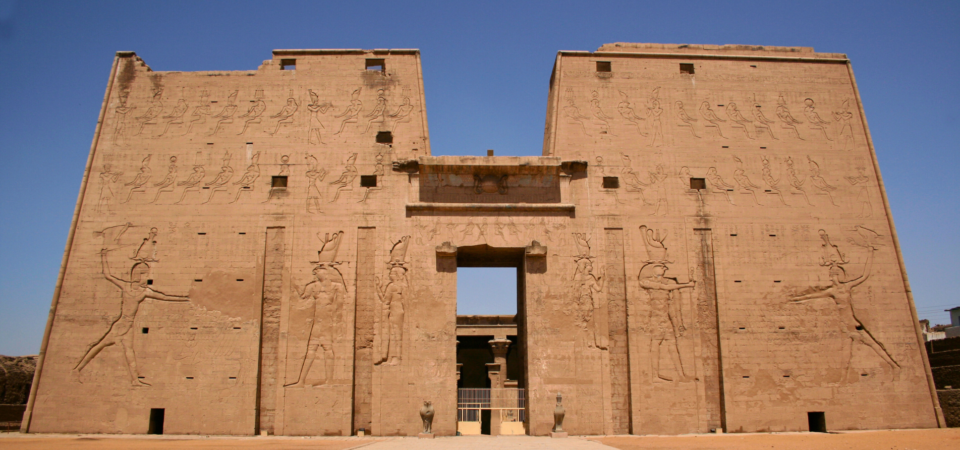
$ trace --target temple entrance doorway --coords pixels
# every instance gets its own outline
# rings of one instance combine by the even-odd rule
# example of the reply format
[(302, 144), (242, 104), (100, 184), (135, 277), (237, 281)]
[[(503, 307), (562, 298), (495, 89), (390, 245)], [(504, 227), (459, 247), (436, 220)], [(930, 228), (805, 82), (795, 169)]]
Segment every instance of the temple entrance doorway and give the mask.
[(528, 425), (525, 392), (524, 297), (524, 248), (496, 248), (482, 245), (470, 247), (459, 247), (457, 255), (457, 385), (458, 391), (457, 430), (460, 435), (527, 435)]

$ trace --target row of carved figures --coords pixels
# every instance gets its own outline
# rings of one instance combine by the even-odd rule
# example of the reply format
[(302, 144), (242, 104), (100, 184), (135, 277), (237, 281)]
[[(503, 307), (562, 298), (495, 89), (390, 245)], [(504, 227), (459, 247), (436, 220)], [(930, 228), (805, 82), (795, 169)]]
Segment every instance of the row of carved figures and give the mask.
[[(260, 152), (255, 153), (243, 173), (235, 180), (230, 151), (225, 151), (219, 171), (212, 179), (208, 179), (205, 165), (201, 163), (202, 155), (199, 151), (191, 172), (181, 181), (177, 156), (169, 156), (167, 171), (159, 181), (155, 179), (151, 165), (152, 155), (147, 155), (142, 161), (138, 170), (129, 182), (122, 182), (123, 172), (116, 171), (110, 163), (104, 164), (99, 174), (99, 194), (96, 211), (101, 213), (112, 203), (128, 203), (141, 196), (145, 201), (152, 193), (152, 199), (146, 203), (156, 204), (166, 192), (170, 198), (178, 198), (173, 204), (182, 204), (194, 192), (203, 205), (211, 202), (217, 192), (224, 192), (233, 197), (229, 203), (236, 203), (244, 192), (255, 192), (261, 172), (259, 161)], [(308, 213), (319, 213), (322, 195), (319, 183), (324, 180), (327, 171), (320, 166), (316, 157), (308, 154), (305, 158), (307, 169), (305, 174), (308, 180), (306, 207)], [(357, 154), (353, 153), (347, 159), (340, 177), (328, 183), (329, 189), (334, 191), (329, 203), (336, 202), (343, 191), (352, 191), (359, 174), (356, 164)], [(366, 187), (360, 202), (365, 202), (371, 194), (383, 189), (384, 155), (378, 153), (373, 175), (377, 176), (377, 186)], [(276, 176), (287, 178), (290, 174), (290, 157), (282, 154), (280, 161), (280, 169)], [(278, 189), (271, 189), (265, 203), (280, 198)]]
[[(296, 98), (292, 90), (281, 109), (273, 115), (267, 115), (267, 106), (263, 89), (255, 90), (253, 103), (241, 114), (242, 109), (238, 103), (239, 89), (228, 93), (225, 105), (215, 110), (216, 102), (209, 101), (209, 91), (201, 90), (198, 101), (193, 106), (182, 96), (172, 108), (164, 114), (166, 107), (163, 100), (164, 88), (155, 88), (152, 98), (142, 114), (134, 117), (135, 124), (127, 125), (127, 115), (136, 110), (138, 106), (128, 106), (129, 91), (120, 92), (115, 112), (113, 131), (115, 135), (122, 136), (129, 132), (128, 128), (135, 128), (133, 136), (143, 135), (155, 138), (165, 136), (172, 131), (184, 135), (194, 132), (212, 136), (224, 131), (234, 122), (243, 124), (237, 135), (243, 135), (249, 130), (253, 132), (259, 131), (259, 125), (265, 122), (270, 125), (262, 131), (270, 135), (275, 135), (284, 127), (295, 126), (297, 114), (303, 114), (300, 107), (304, 100)], [(325, 144), (324, 139), (331, 122), (339, 124), (334, 135), (340, 135), (351, 124), (363, 125), (361, 134), (366, 133), (372, 128), (376, 131), (394, 131), (402, 123), (410, 123), (415, 109), (407, 92), (401, 94), (402, 99), (393, 111), (388, 105), (389, 101), (385, 88), (377, 90), (376, 103), (368, 112), (364, 112), (364, 102), (359, 98), (364, 88), (360, 87), (353, 91), (348, 101), (340, 109), (329, 101), (321, 101), (319, 95), (313, 90), (308, 91), (310, 103), (306, 105), (306, 113), (310, 116), (305, 131), (308, 143)], [(144, 134), (161, 127), (158, 134)], [(334, 113), (337, 109), (341, 110), (327, 119), (327, 112)]]
[[(167, 302), (193, 302), (201, 299), (184, 295), (167, 294), (154, 284), (151, 265), (159, 262), (157, 251), (158, 228), (152, 227), (140, 243), (126, 237), (129, 230), (139, 228), (130, 223), (105, 228), (96, 234), (101, 238), (100, 267), (102, 277), (120, 290), (121, 314), (115, 317), (107, 330), (88, 346), (83, 356), (74, 366), (72, 372), (73, 379), (82, 384), (82, 371), (105, 349), (115, 345), (121, 349), (130, 386), (143, 387), (152, 385), (140, 373), (131, 330), (136, 322), (140, 305), (147, 300)], [(313, 278), (299, 287), (295, 281), (293, 286), (298, 298), (296, 306), (298, 311), (310, 311), (312, 316), (306, 322), (310, 328), (305, 351), (297, 377), (286, 387), (302, 387), (329, 383), (333, 381), (335, 363), (334, 342), (339, 342), (345, 333), (343, 315), (344, 306), (348, 303), (348, 285), (338, 267), (346, 263), (338, 257), (339, 247), (344, 235), (343, 230), (332, 234), (316, 234), (322, 244), (316, 261), (311, 261)], [(404, 333), (404, 308), (410, 306), (412, 291), (406, 275), (411, 266), (406, 257), (410, 236), (404, 236), (392, 242), (386, 267), (387, 281), (376, 277), (376, 290), (378, 301), (375, 335), (379, 344), (374, 364), (397, 365), (401, 363)], [(110, 255), (124, 252), (131, 247), (135, 248), (129, 258), (113, 258), (126, 260), (131, 269), (117, 272), (111, 270)], [(321, 376), (310, 376), (312, 367), (319, 354), (321, 358)]]
[[(803, 121), (795, 117), (781, 93), (774, 114), (764, 112), (762, 104), (751, 100), (752, 108), (745, 112), (733, 101), (717, 106), (725, 108), (721, 114), (713, 110), (710, 102), (704, 99), (694, 111), (689, 111), (681, 100), (674, 101), (673, 122), (678, 130), (686, 130), (696, 139), (713, 136), (724, 139), (732, 137), (723, 133), (725, 127), (729, 127), (728, 134), (743, 134), (748, 140), (755, 140), (764, 135), (776, 141), (781, 139), (777, 135), (804, 140), (819, 137), (827, 141), (837, 141), (842, 149), (852, 148), (854, 144), (853, 123), (854, 113), (850, 111), (850, 100), (844, 100), (839, 110), (832, 112), (832, 121), (823, 118), (817, 110), (816, 102), (811, 98), (804, 99), (802, 110)], [(612, 116), (605, 111), (598, 91), (592, 91), (588, 115), (584, 114), (578, 106), (572, 89), (568, 89), (563, 114), (568, 123), (577, 125), (584, 134), (590, 136), (611, 134), (611, 124), (617, 122), (636, 131), (641, 137), (649, 138), (647, 146), (663, 146), (663, 101), (660, 97), (660, 87), (656, 87), (646, 99), (646, 105), (636, 105), (624, 91), (618, 91), (621, 100), (616, 107), (620, 117)]]
[[(735, 192), (749, 195), (756, 205), (763, 206), (757, 193), (775, 195), (780, 203), (786, 206), (791, 206), (785, 201), (784, 193), (802, 196), (807, 206), (817, 206), (812, 203), (808, 194), (827, 196), (833, 206), (838, 206), (835, 196), (840, 189), (826, 180), (818, 163), (810, 157), (806, 157), (809, 174), (804, 178), (791, 156), (785, 159), (786, 175), (775, 176), (770, 159), (765, 156), (761, 156), (762, 169), (760, 178), (765, 186), (761, 187), (750, 178), (744, 166), (744, 161), (738, 156), (731, 157), (736, 165), (732, 178), (734, 184), (729, 183), (720, 174), (716, 166), (709, 167), (703, 176), (705, 192), (723, 197), (732, 205), (737, 205), (728, 193)], [(621, 152), (622, 166), (621, 171), (627, 191), (640, 193), (641, 199), (645, 205), (656, 206), (652, 215), (666, 215), (668, 206), (667, 185), (670, 176), (662, 164), (658, 164), (655, 169), (648, 172), (648, 180), (644, 181), (639, 173), (632, 168), (630, 156)], [(857, 175), (843, 177), (857, 192), (856, 207), (860, 217), (868, 217), (872, 215), (872, 206), (869, 193), (870, 179), (862, 162), (856, 167)], [(691, 178), (695, 177), (689, 167), (683, 166), (678, 171), (675, 177), (683, 193), (701, 196), (701, 190), (691, 184)], [(603, 158), (598, 156), (597, 161), (603, 175)], [(606, 189), (601, 186), (601, 191), (616, 193), (610, 189)]]
[[(653, 381), (689, 382), (696, 379), (693, 368), (684, 367), (680, 342), (691, 322), (684, 321), (680, 291), (687, 289), (696, 290), (703, 297), (703, 288), (697, 289), (697, 284), (707, 279), (702, 265), (689, 270), (689, 281), (683, 282), (666, 275), (676, 260), (669, 255), (666, 230), (658, 230), (643, 225), (639, 227), (647, 255), (638, 274), (639, 286), (646, 296), (648, 316), (641, 319), (643, 333), (651, 337), (651, 370), (648, 374)], [(841, 349), (841, 363), (837, 378), (831, 381), (845, 383), (860, 380), (859, 376), (851, 374), (852, 346), (858, 345), (868, 348), (886, 365), (895, 381), (899, 379), (901, 366), (885, 346), (864, 323), (857, 319), (854, 308), (853, 289), (863, 284), (871, 275), (875, 251), (882, 246), (883, 235), (858, 224), (854, 228), (855, 236), (846, 241), (867, 251), (865, 266), (860, 276), (848, 278), (846, 266), (851, 263), (823, 228), (818, 232), (821, 242), (819, 265), (827, 269), (829, 284), (787, 294), (780, 304), (794, 305), (818, 301), (828, 301), (836, 304), (838, 333)], [(589, 347), (605, 351), (608, 347), (608, 332), (603, 304), (605, 285), (603, 263), (598, 273), (594, 271), (595, 257), (591, 255), (590, 237), (584, 233), (572, 233), (578, 252), (574, 260), (576, 267), (571, 286), (574, 300), (567, 302), (567, 315), (576, 321)], [(674, 368), (674, 375), (660, 367), (660, 351), (665, 351)], [(703, 318), (698, 315), (697, 326), (701, 328)]]

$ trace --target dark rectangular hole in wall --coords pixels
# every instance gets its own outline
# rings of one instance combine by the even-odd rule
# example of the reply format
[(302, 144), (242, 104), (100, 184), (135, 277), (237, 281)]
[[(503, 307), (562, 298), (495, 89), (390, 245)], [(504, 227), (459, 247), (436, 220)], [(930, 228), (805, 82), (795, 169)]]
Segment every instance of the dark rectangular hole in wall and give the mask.
[(680, 72), (684, 74), (689, 74), (691, 75), (695, 73), (694, 66), (694, 64), (690, 63), (680, 63)]
[(241, 282), (245, 280), (242, 279), (236, 279), (236, 281)]
[(701, 190), (705, 190), (706, 188), (705, 178), (690, 178), (690, 189)]
[(768, 147), (765, 147), (761, 146), (760, 149), (765, 149)]
[(619, 181), (618, 177), (603, 177), (603, 188), (608, 189), (615, 189), (619, 188)]
[(247, 233), (243, 232), (240, 232), (237, 234), (241, 235), (245, 235)]
[(744, 330), (747, 328), (743, 327), (739, 327), (739, 330)]
[(147, 285), (151, 285), (153, 284), (153, 280), (152, 279), (148, 279), (147, 281)]
[(198, 330), (198, 328), (196, 327), (192, 327), (189, 329), (194, 330)]
[(206, 232), (198, 232), (197, 234), (203, 236), (201, 235), (206, 235)]
[(722, 148), (729, 148), (729, 146), (722, 146)]
[(736, 280), (733, 282), (737, 283), (741, 283), (743, 281), (741, 280)]
[(781, 326), (777, 328), (780, 330), (784, 330), (786, 328), (782, 326)]
[(774, 283), (781, 283), (781, 280), (774, 280)]
[[(716, 106), (720, 107), (724, 107), (726, 105), (722, 104), (719, 104)], [(727, 148), (727, 146), (724, 146), (724, 148)]]
[(611, 72), (612, 68), (611, 66), (611, 62), (607, 61), (597, 61), (596, 64), (596, 71), (599, 72)]
[(769, 234), (769, 237), (775, 237), (778, 235), (774, 234)]
[(280, 63), (282, 70), (295, 70), (296, 68), (296, 59), (281, 59), (281, 63)]
[(758, 66), (754, 65), (750, 65), (751, 68), (755, 68)]
[(376, 143), (387, 144), (393, 144), (393, 137), (391, 131), (379, 131), (376, 136)]
[(194, 282), (202, 282), (202, 279), (194, 279)]
[(230, 380), (235, 380), (238, 378), (236, 377), (229, 377)]
[(360, 180), (361, 187), (377, 187), (377, 175), (361, 175)]
[(730, 234), (731, 237), (736, 237), (737, 235), (735, 232), (734, 234)]
[(142, 330), (142, 334), (148, 334), (149, 332), (149, 328), (147, 327), (143, 327)]
[(809, 432), (815, 432), (826, 433), (827, 431), (825, 423), (825, 416), (824, 412), (807, 412), (808, 416)]
[(148, 434), (163, 434), (164, 416), (165, 410), (162, 408), (152, 408), (150, 411), (150, 416), (148, 428)]
[(271, 188), (286, 188), (287, 186), (288, 176), (273, 176), (271, 182)]
[(366, 70), (374, 71), (385, 72), (385, 59), (366, 59), (365, 66)]
[(233, 327), (234, 330), (239, 330), (242, 328), (240, 327)]
[(184, 377), (188, 380), (192, 380), (195, 378), (193, 377)]

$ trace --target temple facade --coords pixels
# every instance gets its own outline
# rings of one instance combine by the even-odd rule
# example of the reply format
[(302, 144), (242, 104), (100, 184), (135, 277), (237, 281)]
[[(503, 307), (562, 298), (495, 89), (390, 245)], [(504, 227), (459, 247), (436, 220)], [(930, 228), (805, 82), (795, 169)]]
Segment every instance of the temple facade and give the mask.
[[(943, 423), (890, 210), (851, 65), (846, 56), (797, 47), (708, 46), (616, 43), (591, 52), (559, 51), (551, 74), (542, 156), (435, 156), (429, 141), (420, 53), (416, 50), (278, 50), (255, 71), (157, 72), (132, 52), (117, 52), (90, 151), (22, 428), (26, 432), (141, 433), (255, 435), (414, 435), (423, 431), (419, 411), (426, 401), (434, 407), (433, 434), (550, 434), (560, 393), (565, 412), (564, 431), (579, 435), (834, 430), (937, 427)], [(518, 291), (516, 316), (457, 316), (457, 267), (516, 267)]]

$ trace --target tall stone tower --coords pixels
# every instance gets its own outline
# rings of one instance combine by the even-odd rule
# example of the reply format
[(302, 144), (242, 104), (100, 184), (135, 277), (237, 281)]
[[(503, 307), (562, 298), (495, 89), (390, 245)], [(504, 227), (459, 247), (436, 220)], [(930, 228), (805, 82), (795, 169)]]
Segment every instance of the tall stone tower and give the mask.
[[(519, 379), (498, 372), (495, 398), (525, 399), (516, 413), (493, 414), (491, 420), (522, 422), (504, 428), (541, 436), (551, 431), (556, 393), (563, 393), (566, 430), (573, 434), (653, 434), (931, 427), (942, 423), (889, 208), (853, 75), (847, 57), (803, 48), (629, 44), (607, 44), (595, 52), (559, 52), (550, 81), (543, 157), (432, 157), (418, 50), (278, 50), (254, 72), (154, 72), (132, 52), (119, 52), (114, 61), (53, 300), (23, 431), (42, 432), (324, 435), (412, 435), (422, 430), (418, 411), (426, 400), (435, 406), (434, 433), (453, 436), (458, 430), (456, 276), (458, 267), (516, 267), (518, 276), (518, 312), (515, 319)], [(504, 367), (508, 340), (500, 339), (497, 368)]]

